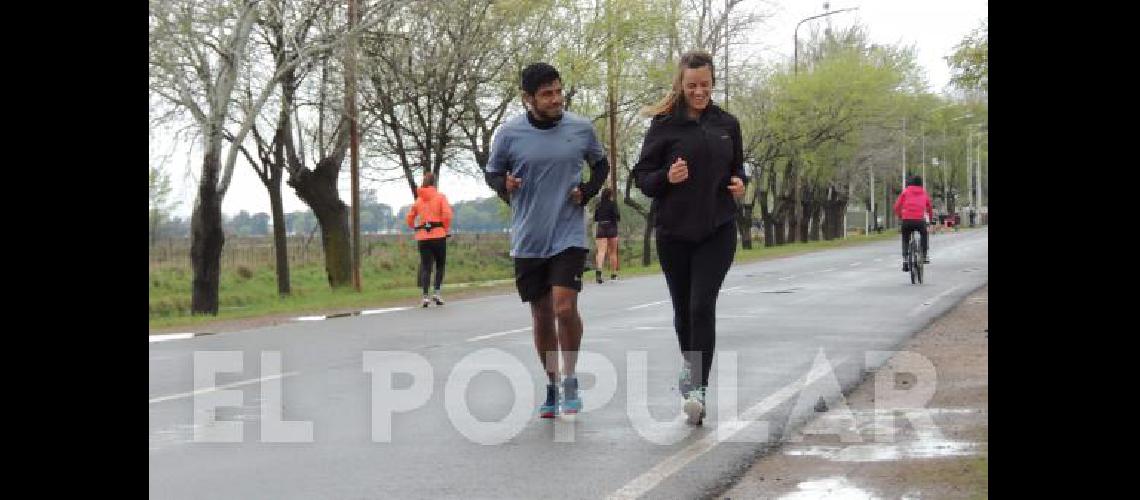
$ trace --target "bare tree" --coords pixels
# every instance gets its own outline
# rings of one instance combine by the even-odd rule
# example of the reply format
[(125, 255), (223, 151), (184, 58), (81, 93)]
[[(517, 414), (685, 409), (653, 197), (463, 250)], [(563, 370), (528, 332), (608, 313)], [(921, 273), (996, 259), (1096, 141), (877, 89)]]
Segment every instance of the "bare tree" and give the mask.
[[(352, 253), (348, 206), (340, 199), (338, 180), (350, 142), (350, 119), (345, 106), (344, 91), (348, 83), (341, 54), (330, 53), (314, 61), (314, 71), (319, 65), (319, 79), (309, 78), (314, 73), (294, 74), (282, 80), (282, 97), (284, 105), (295, 116), (285, 119), (285, 127), (291, 132), (283, 134), (285, 168), (289, 175), (287, 183), (316, 216), (321, 232), (327, 278), (331, 288), (352, 286)], [(396, 0), (380, 0), (357, 10), (358, 21), (353, 31), (378, 40), (386, 40), (390, 37), (382, 31), (376, 31), (376, 27), (390, 21), (398, 7), (407, 3)], [(340, 34), (347, 23), (347, 13), (342, 10), (326, 9), (321, 22), (316, 23), (318, 32)], [(308, 111), (303, 118), (301, 110)], [(362, 130), (369, 130), (366, 123)]]
[[(285, 147), (288, 135), (292, 133), (290, 118), (294, 109), (293, 102), (297, 80), (312, 67), (315, 57), (298, 68), (287, 67), (291, 60), (290, 51), (306, 44), (312, 33), (314, 23), (322, 13), (322, 7), (329, 4), (309, 2), (288, 2), (284, 0), (276, 0), (258, 22), (259, 31), (254, 38), (268, 51), (272, 61), (271, 72), (282, 71), (277, 83), (281, 88), (270, 125), (272, 131), (271, 135), (262, 134), (256, 121), (251, 131), (256, 145), (256, 155), (252, 154), (243, 144), (237, 143), (238, 147), (268, 192), (271, 206), (278, 292), (282, 296), (291, 294), (286, 237), (286, 225), (281, 192), (281, 183), (285, 166)], [(252, 74), (246, 89), (246, 102), (252, 101)], [(293, 34), (293, 40), (286, 39), (286, 32)], [(317, 54), (318, 58), (328, 54)], [(297, 25), (287, 27), (287, 23)]]
[(537, 42), (534, 27), (525, 25), (524, 20), (538, 20), (535, 9), (541, 9), (547, 2), (527, 1), (504, 7), (490, 0), (444, 0), (404, 6), (386, 29), (400, 34), (382, 39), (375, 37), (367, 39), (364, 52), (371, 66), (366, 76), (370, 84), (364, 96), (364, 105), (377, 122), (369, 135), (371, 142), (387, 160), (397, 165), (414, 198), (417, 186), (416, 173), (432, 172), (440, 182), (444, 165), (465, 171), (460, 154), (465, 150), (473, 153), (476, 165), (482, 170), (485, 166), (491, 137), (503, 119), (508, 105), (518, 95), (507, 82), (512, 70), (525, 55), (534, 54), (534, 47), (525, 47), (522, 42)]
[(155, 244), (159, 235), (160, 226), (177, 204), (169, 198), (172, 191), (169, 174), (165, 171), (161, 164), (149, 166), (149, 208), (150, 230), (150, 241), (151, 247)]
[[(253, 27), (265, 8), (268, 12), (280, 11), (280, 3), (257, 0), (185, 0), (173, 1), (151, 0), (150, 8), (150, 90), (192, 116), (203, 137), (204, 158), (191, 223), (191, 258), (194, 273), (191, 312), (195, 314), (217, 314), (221, 251), (224, 244), (221, 213), (221, 205), (229, 185), (240, 148), (280, 79), (302, 63), (344, 44), (347, 38), (346, 29), (333, 30), (305, 45), (293, 45), (288, 60), (271, 74), (259, 79), (256, 89), (251, 85), (246, 99), (234, 113), (234, 94), (238, 82), (250, 65), (249, 44)], [(378, 19), (362, 22), (358, 31), (376, 23)], [(301, 38), (294, 31), (284, 37), (293, 42)], [(237, 126), (237, 133), (228, 132), (227, 127), (233, 121)], [(227, 150), (223, 144), (228, 136), (231, 145)], [(299, 30), (304, 23), (294, 26)]]
[[(554, 2), (534, 1), (526, 5), (527, 9), (516, 13), (513, 17), (503, 16), (496, 22), (501, 29), (481, 33), (485, 56), (480, 66), (473, 68), (474, 72), (471, 76), (474, 87), (473, 92), (466, 92), (462, 118), (457, 124), (461, 137), (459, 147), (471, 153), (480, 178), (485, 174), (494, 133), (506, 118), (512, 103), (521, 104), (519, 86), (519, 75), (525, 65), (544, 59), (551, 53), (557, 39), (551, 35), (554, 29)], [(572, 89), (567, 96), (567, 103), (572, 102)]]
[[(150, 22), (150, 89), (191, 113), (202, 132), (204, 145), (204, 159), (191, 221), (191, 257), (194, 272), (191, 313), (217, 314), (220, 261), (224, 238), (221, 215), (221, 203), (229, 184), (237, 151), (233, 148), (223, 157), (223, 134), (233, 91), (244, 62), (244, 53), (257, 13), (258, 1), (244, 1), (218, 7), (204, 2), (167, 2), (152, 0)], [(249, 129), (251, 118), (236, 136), (239, 143)]]

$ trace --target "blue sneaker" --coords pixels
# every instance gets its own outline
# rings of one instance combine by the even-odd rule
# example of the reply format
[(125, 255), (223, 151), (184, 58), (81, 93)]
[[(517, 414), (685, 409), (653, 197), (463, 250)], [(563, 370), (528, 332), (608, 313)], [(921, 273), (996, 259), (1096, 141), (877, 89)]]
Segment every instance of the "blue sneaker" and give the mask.
[(547, 384), (547, 395), (544, 404), (540, 408), (540, 418), (554, 418), (558, 412), (558, 390), (556, 384)]
[(694, 388), (692, 381), (691, 371), (687, 362), (682, 368), (679, 375), (678, 384), (678, 389), (683, 399), (685, 399), (690, 391)]
[(576, 377), (572, 376), (566, 378), (563, 382), (563, 392), (562, 409), (565, 414), (576, 414), (582, 409), (582, 401), (578, 393), (578, 381)]

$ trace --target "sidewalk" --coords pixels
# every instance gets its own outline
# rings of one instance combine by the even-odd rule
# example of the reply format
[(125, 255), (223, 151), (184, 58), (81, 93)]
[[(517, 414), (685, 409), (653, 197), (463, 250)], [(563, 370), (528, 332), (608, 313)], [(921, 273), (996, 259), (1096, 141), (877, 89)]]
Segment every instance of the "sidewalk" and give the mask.
[[(845, 399), (850, 415), (835, 406), (805, 426), (788, 441), (755, 463), (733, 487), (716, 498), (727, 500), (764, 498), (794, 500), (835, 498), (850, 499), (969, 499), (988, 498), (988, 284), (966, 298), (963, 302), (896, 350), (919, 354), (934, 364), (934, 393), (924, 408), (930, 419), (923, 422), (921, 415), (894, 411), (889, 404), (875, 411), (875, 377), (870, 376)], [(896, 390), (918, 389), (922, 383), (900, 368), (893, 381)], [(898, 353), (883, 368), (899, 366), (904, 361)], [(841, 417), (854, 415), (854, 427)], [(893, 425), (882, 418), (895, 415)], [(846, 429), (846, 434), (831, 431)], [(893, 437), (884, 433), (893, 429)]]

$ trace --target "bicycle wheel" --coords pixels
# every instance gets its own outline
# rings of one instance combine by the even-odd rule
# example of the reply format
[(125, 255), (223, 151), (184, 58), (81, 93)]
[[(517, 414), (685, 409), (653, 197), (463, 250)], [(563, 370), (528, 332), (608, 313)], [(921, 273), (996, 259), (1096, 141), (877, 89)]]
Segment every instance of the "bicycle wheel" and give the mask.
[(911, 283), (916, 284), (918, 277), (918, 262), (921, 260), (916, 257), (918, 252), (913, 237), (917, 235), (912, 234), (908, 252), (908, 264)]
[[(925, 253), (922, 258), (915, 258), (917, 269), (917, 274), (918, 284), (923, 284), (924, 264)], [(916, 248), (916, 252), (918, 251)]]

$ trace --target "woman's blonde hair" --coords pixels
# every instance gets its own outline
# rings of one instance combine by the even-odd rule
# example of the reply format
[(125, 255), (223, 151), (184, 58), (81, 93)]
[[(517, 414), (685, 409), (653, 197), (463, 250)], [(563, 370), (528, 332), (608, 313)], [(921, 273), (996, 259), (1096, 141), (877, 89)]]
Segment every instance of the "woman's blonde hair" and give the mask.
[(642, 108), (641, 112), (643, 116), (654, 116), (672, 112), (676, 104), (683, 97), (682, 80), (684, 69), (694, 69), (708, 66), (713, 76), (713, 82), (715, 86), (715, 68), (712, 55), (702, 49), (684, 53), (679, 60), (677, 70), (674, 77), (672, 88), (662, 99), (652, 105)]

